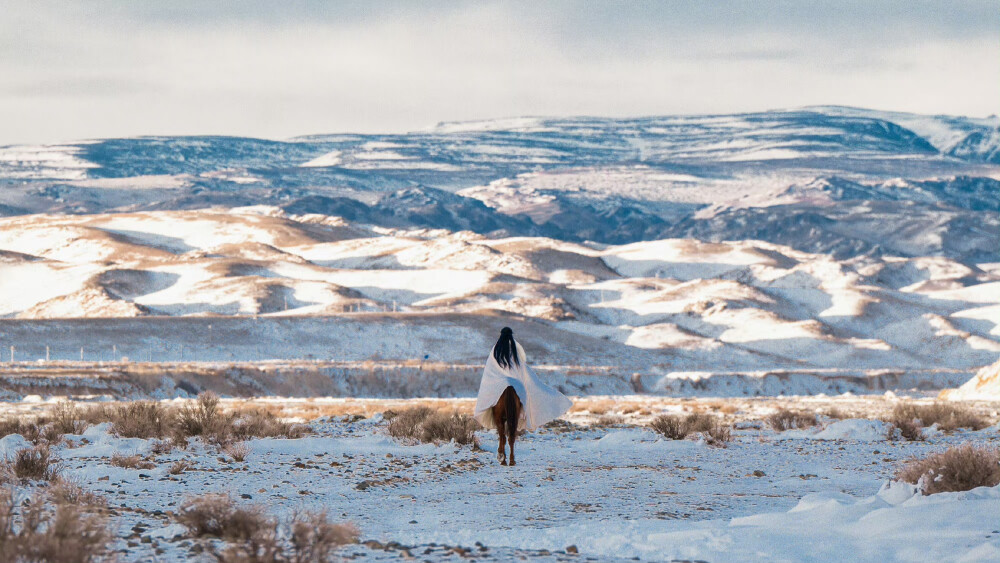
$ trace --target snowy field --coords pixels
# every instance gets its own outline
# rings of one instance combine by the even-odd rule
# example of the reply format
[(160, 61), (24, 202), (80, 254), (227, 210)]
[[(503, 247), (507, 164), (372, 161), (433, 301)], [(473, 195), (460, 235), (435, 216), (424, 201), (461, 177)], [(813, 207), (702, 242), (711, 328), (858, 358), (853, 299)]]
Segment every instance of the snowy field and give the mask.
[[(361, 542), (341, 548), (338, 555), (354, 560), (463, 560), (613, 561), (634, 559), (656, 561), (995, 561), (1000, 555), (1000, 487), (922, 496), (910, 485), (892, 481), (904, 461), (969, 441), (995, 446), (1000, 440), (996, 403), (973, 403), (970, 407), (991, 425), (979, 431), (924, 428), (925, 441), (889, 440), (890, 424), (880, 421), (900, 400), (890, 394), (876, 397), (814, 397), (767, 399), (674, 399), (633, 396), (580, 398), (563, 420), (517, 440), (518, 466), (509, 468), (496, 463), (496, 434), (476, 432), (482, 449), (452, 443), (426, 444), (390, 437), (382, 413), (422, 404), (443, 410), (471, 411), (470, 400), (297, 400), (223, 401), (227, 408), (256, 405), (308, 423), (310, 431), (304, 438), (250, 438), (244, 462), (196, 437), (184, 448), (154, 454), (155, 440), (116, 437), (108, 422), (66, 436), (53, 450), (66, 476), (107, 499), (117, 550), (126, 561), (212, 560), (206, 553), (222, 541), (196, 538), (174, 518), (186, 497), (225, 492), (242, 504), (260, 504), (277, 517), (308, 509), (326, 509), (334, 520), (354, 523)], [(656, 414), (706, 412), (733, 425), (733, 441), (716, 447), (697, 434), (681, 440), (667, 439), (646, 426)], [(820, 414), (816, 427), (776, 432), (765, 420), (780, 407)], [(7, 417), (43, 413), (54, 403), (26, 401), (5, 404)], [(139, 455), (148, 466), (134, 469), (113, 466), (113, 455)], [(14, 433), (0, 439), (4, 456), (31, 444)], [(183, 460), (189, 467), (174, 475), (173, 468)], [(19, 495), (43, 484), (20, 485)]]

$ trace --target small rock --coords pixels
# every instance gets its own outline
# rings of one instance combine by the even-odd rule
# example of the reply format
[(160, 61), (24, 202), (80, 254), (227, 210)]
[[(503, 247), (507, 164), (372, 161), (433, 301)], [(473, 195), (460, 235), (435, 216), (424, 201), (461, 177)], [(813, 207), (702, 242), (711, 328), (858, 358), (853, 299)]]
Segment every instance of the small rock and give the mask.
[(579, 553), (578, 549), (576, 545), (571, 545), (566, 547), (565, 551), (568, 553), (575, 554)]
[(751, 474), (755, 477), (762, 477), (766, 476), (765, 472), (764, 472), (761, 470), (756, 470)]

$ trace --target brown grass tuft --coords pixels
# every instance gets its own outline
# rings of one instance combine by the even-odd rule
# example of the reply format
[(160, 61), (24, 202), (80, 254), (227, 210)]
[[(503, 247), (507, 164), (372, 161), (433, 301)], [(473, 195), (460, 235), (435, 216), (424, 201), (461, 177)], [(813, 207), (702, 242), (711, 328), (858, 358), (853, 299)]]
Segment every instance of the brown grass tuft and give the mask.
[(167, 471), (172, 475), (176, 475), (180, 474), (193, 467), (193, 466), (189, 461), (185, 460), (180, 460), (173, 463)]
[(44, 495), (36, 493), (21, 503), (16, 502), (12, 489), (5, 488), (0, 491), (0, 550), (3, 554), (3, 560), (20, 562), (43, 561), (53, 563), (87, 563), (104, 560), (107, 555), (112, 537), (109, 530), (106, 517), (102, 515), (84, 513), (76, 504), (59, 501), (58, 496), (52, 498), (52, 505), (46, 504)]
[(687, 436), (688, 432), (684, 420), (680, 416), (674, 415), (660, 415), (652, 420), (649, 425), (655, 431), (668, 438), (676, 440), (683, 439)]
[(427, 417), (421, 426), (421, 432), (418, 438), (421, 442), (430, 443), (455, 441), (455, 443), (464, 445), (477, 444), (474, 433), (479, 426), (470, 415), (455, 413), (449, 414), (437, 412)]
[(54, 480), (58, 477), (60, 470), (47, 445), (34, 446), (36, 447), (24, 448), (16, 451), (13, 458), (4, 460), (2, 472), (9, 476), (23, 481), (38, 480), (49, 481)]
[(162, 455), (170, 453), (175, 446), (174, 442), (170, 440), (154, 440), (151, 446), (151, 452), (155, 455)]
[(67, 434), (80, 434), (84, 432), (89, 425), (86, 421), (82, 420), (83, 414), (74, 404), (67, 402), (59, 402), (52, 410), (49, 416), (52, 426), (60, 435)]
[(921, 441), (925, 439), (921, 427), (916, 423), (911, 420), (901, 419), (890, 420), (891, 425), (889, 429), (888, 439), (893, 440), (900, 438), (910, 441)]
[(188, 528), (189, 532), (196, 537), (208, 536), (237, 541), (247, 541), (259, 535), (265, 529), (273, 526), (273, 522), (264, 513), (262, 508), (256, 505), (238, 506), (229, 495), (212, 493), (185, 499), (176, 516), (178, 522)]
[(110, 460), (110, 465), (117, 467), (132, 469), (153, 469), (157, 466), (153, 462), (143, 459), (140, 455), (136, 454), (127, 456), (115, 451)]
[(294, 556), (291, 560), (296, 562), (317, 561), (328, 561), (332, 559), (334, 550), (340, 546), (356, 542), (359, 535), (357, 528), (350, 524), (340, 524), (331, 522), (326, 511), (318, 512), (304, 512), (296, 514), (291, 523), (291, 543)]
[(300, 424), (295, 424), (279, 420), (275, 414), (262, 409), (244, 409), (232, 412), (226, 421), (226, 425), (229, 429), (228, 433), (233, 439), (240, 440), (257, 437), (274, 437), (299, 438), (307, 434), (307, 427)]
[(937, 424), (942, 431), (951, 432), (960, 428), (967, 428), (973, 430), (980, 430), (990, 425), (989, 421), (965, 405), (940, 402), (925, 405), (910, 403), (901, 403), (896, 405), (886, 421), (892, 423), (899, 427), (905, 423), (919, 423), (920, 426), (927, 427)]
[(417, 436), (419, 427), (434, 411), (428, 407), (424, 406), (418, 406), (397, 411), (386, 411), (383, 416), (390, 415), (388, 427), (388, 433), (392, 436), (398, 438), (414, 438)]
[(261, 507), (254, 505), (239, 507), (228, 495), (208, 494), (186, 500), (175, 518), (196, 537), (217, 537), (233, 542), (221, 552), (212, 551), (217, 560), (223, 563), (301, 563), (332, 560), (336, 548), (357, 541), (358, 531), (351, 524), (337, 524), (330, 521), (327, 512), (304, 512), (295, 515), (289, 524), (290, 537), (284, 542), (278, 531), (279, 521), (265, 514)]
[(37, 424), (33, 421), (28, 421), (16, 418), (6, 418), (0, 421), (0, 437), (4, 437), (8, 435), (19, 434), (27, 440), (31, 442), (37, 442), (41, 435), (41, 431)]
[(731, 427), (723, 423), (719, 417), (705, 413), (693, 413), (683, 417), (676, 415), (661, 415), (653, 419), (650, 423), (649, 427), (667, 438), (676, 440), (683, 439), (694, 433), (704, 433), (707, 442), (711, 445), (723, 446), (732, 440)]
[(230, 545), (221, 553), (213, 553), (220, 563), (308, 563), (334, 560), (335, 550), (344, 544), (357, 542), (358, 530), (352, 524), (338, 524), (330, 522), (326, 512), (305, 512), (296, 515), (289, 524), (290, 536), (286, 542), (281, 540), (277, 524), (273, 519), (269, 526), (262, 527), (256, 534), (249, 538)]
[(726, 447), (727, 444), (732, 441), (732, 429), (730, 426), (718, 423), (706, 431), (705, 432), (706, 443), (711, 446), (722, 447)]
[(435, 411), (425, 406), (419, 406), (400, 411), (390, 420), (387, 433), (396, 438), (414, 439), (423, 443), (447, 442), (451, 441), (465, 445), (471, 444), (478, 445), (474, 433), (478, 427), (478, 423), (469, 415), (455, 412), (450, 414)]
[(194, 404), (181, 407), (177, 413), (177, 423), (178, 433), (184, 436), (213, 436), (218, 437), (227, 433), (221, 423), (221, 416), (219, 408), (219, 398), (214, 392), (203, 392), (197, 398)]
[(913, 459), (897, 472), (896, 478), (907, 483), (916, 484), (925, 495), (943, 492), (966, 491), (982, 486), (991, 487), (1000, 484), (1000, 450), (988, 447), (979, 447), (969, 444), (964, 444), (939, 453), (932, 454), (922, 459)]
[(619, 426), (625, 424), (625, 420), (623, 416), (610, 414), (608, 415), (603, 415), (598, 418), (590, 425), (595, 428), (605, 428)]
[(245, 442), (236, 442), (238, 443), (229, 444), (222, 448), (223, 453), (227, 454), (234, 462), (243, 462), (252, 451), (249, 445)]
[(54, 504), (65, 504), (76, 505), (86, 507), (103, 507), (107, 505), (107, 499), (103, 496), (85, 489), (75, 481), (68, 479), (64, 477), (60, 477), (51, 484), (46, 490), (49, 497)]
[(157, 402), (149, 401), (137, 401), (120, 404), (108, 410), (107, 415), (112, 423), (112, 432), (121, 437), (131, 437), (148, 439), (153, 438), (162, 438), (169, 432), (173, 417), (171, 412)]
[(815, 426), (817, 422), (815, 414), (799, 411), (795, 411), (783, 408), (779, 408), (776, 412), (768, 416), (766, 421), (771, 428), (777, 431), (781, 432), (793, 429), (801, 429)]

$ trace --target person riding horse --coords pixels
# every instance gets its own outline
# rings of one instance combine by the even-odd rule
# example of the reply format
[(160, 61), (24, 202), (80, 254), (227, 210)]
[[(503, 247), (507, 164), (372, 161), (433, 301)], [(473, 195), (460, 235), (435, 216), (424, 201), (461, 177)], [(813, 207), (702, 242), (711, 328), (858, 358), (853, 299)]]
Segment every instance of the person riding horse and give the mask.
[(505, 441), (509, 443), (511, 466), (515, 465), (514, 444), (519, 429), (533, 430), (562, 415), (572, 406), (572, 402), (560, 392), (543, 383), (528, 365), (526, 355), (520, 344), (514, 340), (511, 328), (504, 327), (486, 362), (473, 416), (486, 428), (496, 428), (499, 438), (498, 459), (502, 465), (507, 465), (505, 450)]

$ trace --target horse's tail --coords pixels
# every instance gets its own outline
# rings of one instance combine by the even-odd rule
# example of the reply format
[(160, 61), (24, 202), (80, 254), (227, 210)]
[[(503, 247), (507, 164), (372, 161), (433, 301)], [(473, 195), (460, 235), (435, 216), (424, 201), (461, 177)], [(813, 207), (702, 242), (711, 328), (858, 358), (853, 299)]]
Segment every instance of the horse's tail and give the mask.
[(504, 392), (505, 398), (505, 415), (507, 428), (506, 428), (508, 439), (512, 444), (516, 436), (518, 422), (517, 403), (519, 399), (513, 386), (508, 386)]

